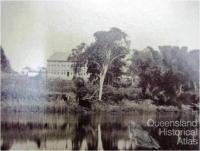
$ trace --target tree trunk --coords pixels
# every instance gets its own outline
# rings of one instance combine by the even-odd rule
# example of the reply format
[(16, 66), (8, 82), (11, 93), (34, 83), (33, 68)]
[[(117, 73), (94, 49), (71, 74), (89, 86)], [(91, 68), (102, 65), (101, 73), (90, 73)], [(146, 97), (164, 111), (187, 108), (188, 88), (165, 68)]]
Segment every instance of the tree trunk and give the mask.
[(78, 76), (78, 72), (76, 72), (75, 74), (75, 78), (76, 80)]
[(99, 150), (103, 151), (103, 146), (101, 134), (101, 128), (99, 123), (98, 125), (98, 136), (97, 149), (99, 151)]
[(100, 85), (99, 90), (99, 95), (98, 100), (100, 100), (101, 102), (102, 98), (103, 86), (106, 74), (108, 69), (108, 65), (104, 65), (103, 68), (102, 72), (100, 74), (100, 80), (99, 87)]
[(184, 85), (180, 84), (179, 89), (179, 93), (182, 94), (183, 92), (183, 86)]
[(131, 78), (131, 86), (135, 85), (134, 84), (134, 80), (132, 76)]
[(197, 91), (197, 87), (196, 82), (193, 82), (194, 89), (195, 93)]

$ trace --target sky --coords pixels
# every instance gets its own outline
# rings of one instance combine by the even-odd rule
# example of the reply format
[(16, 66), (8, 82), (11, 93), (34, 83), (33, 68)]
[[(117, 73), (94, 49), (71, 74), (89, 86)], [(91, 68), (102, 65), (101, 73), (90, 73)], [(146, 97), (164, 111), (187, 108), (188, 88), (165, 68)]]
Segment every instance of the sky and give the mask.
[(28, 66), (34, 68), (42, 66), (46, 66), (46, 59), (55, 52), (65, 52), (70, 53), (71, 49), (74, 48), (82, 42), (84, 42), (88, 45), (94, 41), (93, 34), (97, 31), (108, 30), (112, 27), (117, 27), (126, 33), (131, 41), (131, 48), (141, 50), (148, 46), (152, 46), (155, 50), (161, 45), (168, 45), (187, 46), (191, 49), (200, 49), (200, 13), (200, 1), (190, 0), (82, 0), (32, 1), (5, 1), (5, 0), (1, 2), (1, 44), (6, 54), (10, 61), (11, 65), (16, 71), (20, 71), (23, 67)]

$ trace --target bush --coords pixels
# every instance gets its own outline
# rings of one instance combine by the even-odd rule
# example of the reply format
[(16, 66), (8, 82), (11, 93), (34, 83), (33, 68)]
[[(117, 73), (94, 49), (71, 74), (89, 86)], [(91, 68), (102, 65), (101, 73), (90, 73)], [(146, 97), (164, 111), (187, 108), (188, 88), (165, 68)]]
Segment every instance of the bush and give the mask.
[(102, 95), (103, 100), (107, 101), (108, 102), (113, 102), (111, 101), (118, 103), (123, 98), (123, 94), (118, 91), (117, 88), (113, 87), (109, 85), (105, 85), (103, 89), (103, 97)]
[(140, 88), (136, 88), (132, 86), (131, 87), (125, 88), (120, 88), (119, 92), (120, 90), (122, 92), (126, 95), (124, 95), (126, 99), (127, 98), (128, 100), (132, 100), (139, 99), (142, 94), (142, 89)]
[(198, 94), (196, 94), (192, 92), (185, 92), (182, 94), (177, 98), (179, 102), (181, 102), (183, 104), (187, 105), (191, 105), (193, 102), (193, 104), (197, 104), (199, 102), (199, 98)]
[(126, 99), (131, 100), (138, 99), (140, 97), (141, 93), (141, 89), (139, 88), (132, 87), (124, 88), (116, 88), (109, 85), (105, 85), (107, 86), (104, 86), (103, 93), (103, 100), (109, 101), (112, 102), (119, 103), (123, 100), (121, 99), (128, 98)]
[(55, 79), (57, 80), (54, 80), (48, 81), (48, 87), (47, 85), (48, 91), (58, 92), (62, 92), (73, 91), (74, 87), (74, 85), (73, 81), (65, 80)]

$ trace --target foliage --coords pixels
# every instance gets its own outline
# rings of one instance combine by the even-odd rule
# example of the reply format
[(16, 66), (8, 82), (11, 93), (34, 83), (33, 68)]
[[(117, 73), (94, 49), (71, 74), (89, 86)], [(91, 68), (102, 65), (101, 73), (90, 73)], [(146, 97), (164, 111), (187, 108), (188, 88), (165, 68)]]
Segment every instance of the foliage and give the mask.
[(26, 100), (38, 100), (45, 97), (44, 95), (45, 93), (46, 87), (45, 83), (41, 80), (36, 78), (32, 78), (24, 77), (17, 75), (13, 76), (15, 75), (7, 76), (9, 75), (5, 76), (1, 79), (1, 92), (2, 100), (6, 100), (6, 102), (9, 99), (21, 100), (19, 99)]
[(4, 51), (2, 47), (0, 47), (1, 51), (0, 54), (1, 52), (1, 72), (4, 72), (9, 73), (14, 72), (7, 57), (6, 56)]
[(117, 89), (118, 88), (113, 87), (109, 85), (105, 85), (107, 86), (104, 86), (103, 100), (104, 100), (108, 102), (114, 102), (118, 103), (124, 98), (125, 94)]
[(200, 51), (198, 50), (194, 50), (188, 51), (188, 48), (186, 47), (178, 48), (180, 47), (161, 46), (159, 47), (160, 51), (160, 52), (163, 58), (163, 62), (164, 66), (169, 68), (173, 70), (175, 72), (182, 72), (182, 73), (187, 80), (197, 82), (199, 81), (199, 57)]
[(113, 87), (109, 85), (105, 85), (104, 88), (103, 99), (107, 101), (108, 102), (114, 102), (118, 104), (119, 103), (124, 99), (133, 100), (139, 99), (141, 95), (141, 89), (139, 88), (130, 87), (126, 88), (119, 88)]
[(115, 87), (116, 87), (120, 86), (117, 84), (120, 82), (120, 78), (124, 73), (123, 68), (126, 64), (125, 60), (119, 59), (116, 60), (112, 62), (114, 63), (111, 64), (109, 69), (105, 78), (105, 84), (107, 84), (111, 85)]
[[(137, 75), (140, 77), (140, 81), (139, 85), (142, 89), (142, 98), (148, 98), (153, 99), (156, 104), (162, 104), (171, 105), (169, 104), (180, 106), (181, 102), (183, 103), (183, 100), (180, 100), (180, 96), (188, 90), (192, 91), (192, 84), (196, 82), (196, 78), (194, 78), (198, 76), (198, 69), (190, 66), (193, 65), (198, 66), (198, 59), (192, 61), (190, 58), (191, 52), (187, 52), (185, 47), (181, 48), (164, 46), (166, 47), (159, 47), (162, 52), (156, 51), (149, 47), (143, 51), (139, 51), (135, 50), (133, 55), (131, 59), (131, 64), (129, 70), (132, 76)], [(191, 72), (194, 75), (190, 75)], [(197, 51), (194, 52), (197, 53)]]
[(86, 45), (85, 43), (81, 43), (81, 44), (77, 46), (77, 48), (72, 49), (72, 52), (68, 58), (68, 61), (70, 61), (74, 63), (73, 65), (73, 69), (75, 74), (75, 76), (81, 71), (81, 67), (83, 67), (83, 66), (86, 62), (84, 61), (86, 61), (84, 57), (84, 50), (85, 52)]
[(49, 80), (47, 83), (47, 88), (49, 92), (63, 92), (61, 93), (72, 91), (74, 92), (75, 91), (75, 87), (73, 82), (69, 80), (66, 80), (57, 79), (53, 80)]
[(79, 105), (86, 105), (86, 104), (81, 102), (85, 101), (84, 97), (87, 95), (88, 91), (88, 90), (83, 79), (82, 78), (78, 78), (74, 80), (74, 81), (76, 88), (75, 95), (76, 93), (76, 101), (77, 101)]

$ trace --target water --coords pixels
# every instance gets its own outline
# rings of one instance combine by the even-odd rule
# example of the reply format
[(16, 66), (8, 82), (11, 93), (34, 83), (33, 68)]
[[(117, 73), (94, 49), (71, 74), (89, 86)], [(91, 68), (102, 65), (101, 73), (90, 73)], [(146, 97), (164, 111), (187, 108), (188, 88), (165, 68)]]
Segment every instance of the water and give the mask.
[[(186, 149), (197, 150), (199, 145), (192, 145), (187, 143), (185, 144), (177, 144), (178, 138), (183, 136), (165, 136), (159, 135), (159, 127), (151, 127), (147, 126), (147, 121), (150, 119), (157, 121), (189, 120), (195, 120), (197, 115), (192, 115), (176, 113), (141, 113), (143, 112), (125, 113), (122, 114), (118, 113), (80, 114), (50, 114), (31, 112), (33, 113), (25, 112), (5, 112), (5, 111), (1, 113), (1, 149), (14, 150), (29, 150), (27, 149), (36, 150), (47, 149), (60, 150), (73, 149), (78, 150), (83, 149), (99, 150), (97, 149), (112, 150), (149, 149), (150, 146), (145, 142), (146, 138), (138, 139), (143, 146), (138, 145), (136, 141), (137, 141), (132, 134), (131, 128), (135, 130), (140, 127), (139, 133), (144, 134), (148, 134), (149, 138), (153, 138), (159, 145), (161, 149)], [(195, 130), (198, 127), (193, 127), (182, 128), (168, 127), (168, 129), (191, 129)], [(194, 137), (194, 139), (198, 139), (198, 136), (194, 135), (195, 136), (188, 136), (188, 140)], [(136, 128), (132, 128), (133, 122), (136, 126)]]

